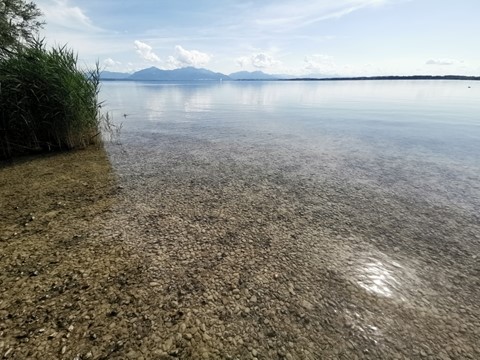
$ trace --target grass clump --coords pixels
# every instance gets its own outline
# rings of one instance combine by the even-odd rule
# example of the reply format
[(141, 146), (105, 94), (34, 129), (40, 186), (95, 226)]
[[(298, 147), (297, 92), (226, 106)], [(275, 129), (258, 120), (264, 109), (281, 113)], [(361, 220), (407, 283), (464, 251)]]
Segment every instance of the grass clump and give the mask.
[(7, 158), (17, 155), (41, 151), (50, 151), (82, 147), (97, 141), (99, 134), (100, 121), (98, 96), (100, 80), (98, 66), (92, 71), (83, 71), (78, 68), (76, 54), (65, 46), (47, 50), (42, 41), (36, 41), (31, 46), (20, 49), (12, 55), (0, 60), (0, 157)]

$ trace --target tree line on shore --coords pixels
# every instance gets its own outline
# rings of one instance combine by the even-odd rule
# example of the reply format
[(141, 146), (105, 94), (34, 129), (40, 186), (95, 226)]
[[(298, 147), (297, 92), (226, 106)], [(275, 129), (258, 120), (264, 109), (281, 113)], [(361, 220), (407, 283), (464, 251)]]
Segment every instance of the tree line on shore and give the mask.
[(19, 155), (42, 151), (52, 151), (82, 147), (97, 141), (99, 137), (100, 119), (98, 96), (100, 80), (98, 65), (95, 69), (85, 71), (78, 68), (78, 59), (76, 53), (65, 46), (48, 48), (44, 40), (36, 36), (45, 23), (40, 20), (41, 13), (36, 4), (22, 0), (1, 0), (0, 6), (0, 159), (6, 159)]

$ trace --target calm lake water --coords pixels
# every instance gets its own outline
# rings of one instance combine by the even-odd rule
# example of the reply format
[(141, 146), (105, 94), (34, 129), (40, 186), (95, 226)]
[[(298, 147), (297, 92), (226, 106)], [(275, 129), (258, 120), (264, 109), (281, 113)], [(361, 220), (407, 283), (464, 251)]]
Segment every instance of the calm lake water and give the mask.
[(253, 161), (255, 151), (265, 151), (266, 147), (273, 146), (272, 156), (295, 157), (296, 162), (305, 162), (297, 171), (309, 171), (309, 163), (303, 160), (313, 157), (335, 166), (342, 166), (345, 176), (356, 177), (359, 181), (404, 187), (404, 191), (430, 193), (430, 198), (449, 203), (453, 201), (472, 210), (478, 210), (479, 203), (480, 145), (480, 83), (464, 81), (344, 81), (334, 82), (103, 82), (101, 96), (114, 121), (123, 124), (121, 141), (140, 140), (140, 134), (159, 134), (186, 137), (200, 141), (218, 142), (248, 150)]
[[(313, 325), (300, 331), (303, 335), (308, 332), (313, 345), (327, 333), (331, 323), (334, 348), (343, 339), (352, 339), (352, 334), (371, 341), (370, 351), (418, 347), (430, 344), (432, 354), (438, 354), (445, 344), (456, 349), (464, 342), (463, 354), (478, 354), (478, 294), (480, 236), (480, 83), (456, 81), (347, 81), (343, 82), (210, 82), (184, 83), (136, 82), (103, 82), (102, 96), (114, 121), (123, 124), (119, 139), (107, 144), (106, 148), (123, 190), (118, 216), (124, 216), (130, 238), (153, 254), (162, 281), (172, 278), (175, 283), (191, 284), (191, 274), (203, 274), (202, 287), (225, 290), (230, 274), (243, 273), (248, 288), (269, 295), (268, 306), (280, 299), (299, 311), (304, 307), (295, 300), (299, 293), (312, 304)], [(299, 320), (294, 317), (272, 322), (279, 328)], [(201, 313), (222, 313), (212, 301), (212, 310), (204, 311), (206, 302), (201, 304)], [(391, 358), (387, 355), (373, 352), (371, 358)], [(191, 299), (197, 306), (202, 296), (197, 293)], [(193, 247), (187, 267), (183, 257)], [(167, 268), (177, 269), (170, 276), (162, 271)], [(468, 330), (457, 331), (459, 322)]]
[(413, 147), (417, 150), (435, 155), (441, 154), (478, 165), (480, 160), (478, 154), (480, 139), (480, 84), (474, 82), (454, 81), (347, 81), (341, 82), (192, 82), (175, 83), (155, 82), (103, 82), (102, 87), (102, 97), (106, 102), (106, 107), (116, 122), (122, 122), (126, 130), (170, 131), (213, 139), (227, 136), (248, 135), (260, 138), (263, 134), (294, 137), (301, 144), (305, 142), (318, 144), (322, 137), (348, 137), (358, 141), (381, 144), (407, 149)]

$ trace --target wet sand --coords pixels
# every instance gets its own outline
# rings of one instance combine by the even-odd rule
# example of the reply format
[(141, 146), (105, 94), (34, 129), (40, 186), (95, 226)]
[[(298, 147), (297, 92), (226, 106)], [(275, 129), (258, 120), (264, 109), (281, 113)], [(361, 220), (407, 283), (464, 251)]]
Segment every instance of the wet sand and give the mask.
[[(6, 358), (119, 359), (217, 358), (248, 359), (473, 359), (480, 358), (480, 244), (478, 174), (462, 180), (450, 173), (434, 178), (426, 176), (442, 170), (436, 164), (392, 159), (359, 153), (354, 157), (337, 152), (319, 152), (289, 148), (288, 142), (258, 143), (202, 140), (192, 137), (132, 131), (121, 144), (108, 144), (109, 161), (101, 151), (91, 150), (28, 161), (0, 170), (2, 208), (0, 273), (2, 296), (0, 302), (0, 354)], [(453, 190), (460, 179), (469, 196), (461, 197)]]

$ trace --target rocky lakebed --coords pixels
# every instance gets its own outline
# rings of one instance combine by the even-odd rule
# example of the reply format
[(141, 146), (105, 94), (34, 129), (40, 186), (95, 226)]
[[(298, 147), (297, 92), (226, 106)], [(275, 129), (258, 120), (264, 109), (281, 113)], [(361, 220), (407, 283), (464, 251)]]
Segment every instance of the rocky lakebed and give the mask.
[(277, 139), (281, 146), (244, 141), (203, 140), (165, 133), (129, 133), (129, 140), (73, 152), (20, 159), (0, 167), (0, 359), (385, 359), (480, 359), (480, 193), (478, 172), (462, 178), (434, 164), (372, 155), (362, 151), (350, 154), (292, 149), (284, 139)]

